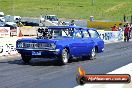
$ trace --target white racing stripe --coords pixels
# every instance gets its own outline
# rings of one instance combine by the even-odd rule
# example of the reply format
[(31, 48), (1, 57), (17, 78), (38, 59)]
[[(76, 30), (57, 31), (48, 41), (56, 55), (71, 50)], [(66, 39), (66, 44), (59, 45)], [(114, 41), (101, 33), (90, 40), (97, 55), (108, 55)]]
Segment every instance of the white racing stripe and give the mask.
[[(92, 84), (89, 83), (82, 86), (80, 85), (73, 88), (132, 88), (132, 82), (128, 83), (130, 84), (124, 84), (126, 83), (122, 84), (124, 83), (115, 84), (117, 83), (111, 84), (94, 84), (96, 83)], [(111, 72), (107, 73), (108, 74), (129, 74), (131, 77), (131, 81), (132, 79), (132, 63), (131, 63), (127, 65), (117, 69)]]

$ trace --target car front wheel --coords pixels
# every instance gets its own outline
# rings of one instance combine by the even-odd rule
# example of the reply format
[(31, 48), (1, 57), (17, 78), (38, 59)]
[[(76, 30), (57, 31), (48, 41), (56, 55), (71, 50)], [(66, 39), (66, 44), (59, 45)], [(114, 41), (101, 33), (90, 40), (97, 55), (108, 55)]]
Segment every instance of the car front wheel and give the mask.
[(61, 58), (59, 60), (60, 64), (63, 65), (67, 64), (69, 59), (69, 53), (67, 49), (63, 49), (61, 54)]
[(29, 63), (31, 59), (31, 57), (30, 56), (22, 55), (21, 54), (22, 59), (24, 62), (25, 63)]
[(96, 49), (95, 46), (92, 50), (92, 51), (90, 55), (90, 60), (96, 59)]

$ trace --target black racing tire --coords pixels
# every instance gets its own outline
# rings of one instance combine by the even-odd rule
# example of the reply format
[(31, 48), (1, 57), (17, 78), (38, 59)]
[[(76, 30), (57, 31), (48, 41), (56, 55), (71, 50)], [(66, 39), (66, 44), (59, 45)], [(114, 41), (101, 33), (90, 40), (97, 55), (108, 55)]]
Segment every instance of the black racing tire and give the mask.
[(89, 56), (89, 59), (92, 60), (96, 59), (97, 50), (95, 46), (92, 50), (92, 51)]
[(31, 58), (30, 56), (22, 55), (21, 55), (23, 62), (27, 64), (28, 63), (30, 62)]
[(69, 53), (67, 49), (65, 47), (62, 51), (61, 55), (59, 59), (59, 64), (62, 65), (66, 65), (68, 63), (69, 59)]

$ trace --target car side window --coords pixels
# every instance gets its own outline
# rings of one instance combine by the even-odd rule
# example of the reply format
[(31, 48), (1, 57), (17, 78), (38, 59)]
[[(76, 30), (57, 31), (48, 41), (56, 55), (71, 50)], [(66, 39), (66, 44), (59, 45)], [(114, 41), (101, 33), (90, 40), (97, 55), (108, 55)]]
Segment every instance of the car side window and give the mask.
[(99, 34), (94, 30), (89, 30), (89, 32), (92, 38), (100, 38)]
[(53, 33), (54, 36), (61, 36), (62, 34), (62, 32), (58, 30), (54, 30)]
[(88, 32), (86, 31), (88, 30), (82, 30), (83, 38), (88, 38), (89, 36)]
[(80, 31), (76, 31), (75, 33), (75, 37), (80, 38), (82, 38), (81, 32)]

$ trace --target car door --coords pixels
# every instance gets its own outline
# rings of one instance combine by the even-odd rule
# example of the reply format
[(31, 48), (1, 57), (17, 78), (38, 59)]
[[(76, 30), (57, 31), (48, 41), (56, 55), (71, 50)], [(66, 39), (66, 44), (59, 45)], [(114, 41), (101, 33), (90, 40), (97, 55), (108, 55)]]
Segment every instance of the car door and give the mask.
[(91, 53), (92, 50), (94, 46), (94, 42), (92, 38), (90, 36), (87, 30), (82, 30), (82, 36), (83, 34), (82, 41), (84, 45), (83, 50), (83, 54), (85, 55), (89, 55), (87, 54)]
[(77, 30), (74, 34), (74, 36), (71, 42), (73, 43), (70, 45), (70, 49), (72, 56), (76, 56), (74, 57), (78, 56), (82, 56), (84, 53), (85, 45), (82, 39), (82, 35), (80, 30)]
[(95, 46), (99, 47), (98, 48), (98, 52), (102, 52), (102, 51), (104, 47), (104, 42), (100, 37), (97, 31), (95, 30), (89, 29), (91, 30), (88, 30), (89, 33), (92, 39), (95, 43)]

